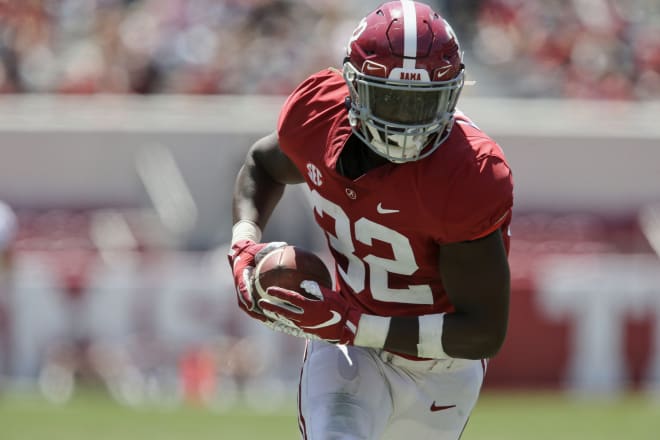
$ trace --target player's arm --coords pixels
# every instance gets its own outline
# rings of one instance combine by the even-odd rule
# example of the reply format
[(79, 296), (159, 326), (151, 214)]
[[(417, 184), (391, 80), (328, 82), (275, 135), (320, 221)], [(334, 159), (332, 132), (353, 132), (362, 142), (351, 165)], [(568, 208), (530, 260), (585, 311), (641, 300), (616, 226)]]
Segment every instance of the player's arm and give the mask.
[(280, 149), (276, 131), (256, 141), (248, 152), (245, 161), (238, 174), (235, 183), (233, 197), (233, 221), (246, 220), (253, 222), (261, 228), (264, 228), (274, 209), (281, 198), (286, 184), (303, 183), (303, 177), (290, 159)]
[(391, 317), (370, 315), (352, 307), (336, 292), (314, 284), (301, 287), (312, 295), (304, 296), (294, 291), (274, 287), (268, 288), (268, 294), (283, 302), (264, 300), (259, 302), (262, 309), (288, 319), (309, 335), (333, 342), (384, 349), (426, 358), (455, 358), (482, 359), (494, 356), (503, 343), (507, 327), (509, 295), (509, 270), (505, 248), (500, 230), (481, 239), (442, 246), (440, 251), (441, 275), (450, 299), (455, 307), (455, 312), (406, 317)]
[(250, 149), (235, 181), (233, 197), (233, 221), (231, 247), (228, 256), (234, 279), (239, 306), (252, 317), (264, 321), (268, 321), (256, 304), (256, 299), (252, 290), (251, 275), (260, 258), (271, 250), (286, 244), (282, 242), (261, 243), (262, 228), (264, 228), (282, 195), (286, 184), (298, 183), (302, 181), (302, 177), (292, 162), (280, 149), (277, 134), (274, 132), (258, 140)]
[(475, 359), (491, 357), (498, 352), (504, 341), (507, 328), (510, 290), (510, 272), (504, 242), (499, 229), (486, 237), (473, 241), (443, 245), (440, 249), (440, 272), (447, 293), (455, 309), (454, 313), (430, 315), (423, 317), (392, 317), (384, 348), (417, 356), (430, 357), (427, 350), (443, 352), (449, 357)]

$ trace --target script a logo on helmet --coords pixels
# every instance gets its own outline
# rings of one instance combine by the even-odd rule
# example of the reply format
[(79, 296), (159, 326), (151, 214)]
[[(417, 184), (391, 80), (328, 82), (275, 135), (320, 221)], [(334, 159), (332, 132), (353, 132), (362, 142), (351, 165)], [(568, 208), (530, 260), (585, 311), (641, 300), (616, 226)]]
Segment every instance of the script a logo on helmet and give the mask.
[(352, 34), (350, 38), (346, 48), (347, 56), (351, 55), (352, 48), (351, 47), (352, 43), (356, 41), (366, 29), (367, 27), (367, 19), (365, 16), (360, 22)]

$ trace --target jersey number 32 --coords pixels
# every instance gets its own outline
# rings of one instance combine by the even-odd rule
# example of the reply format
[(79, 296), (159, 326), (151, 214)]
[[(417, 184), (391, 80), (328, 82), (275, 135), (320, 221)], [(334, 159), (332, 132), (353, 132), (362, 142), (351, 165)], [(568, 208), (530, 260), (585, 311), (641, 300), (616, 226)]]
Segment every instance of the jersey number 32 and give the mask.
[[(432, 291), (429, 285), (410, 285), (405, 288), (393, 289), (388, 287), (388, 273), (397, 274), (407, 276), (412, 275), (418, 268), (410, 241), (406, 236), (392, 229), (363, 217), (352, 223), (341, 207), (323, 197), (314, 189), (311, 194), (315, 212), (320, 217), (329, 216), (334, 220), (335, 232), (325, 231), (330, 246), (347, 259), (348, 264), (345, 270), (338, 265), (338, 271), (343, 280), (358, 294), (364, 291), (366, 286), (366, 273), (369, 272), (370, 289), (373, 299), (384, 302), (393, 302), (413, 304), (433, 304), (433, 298)], [(370, 253), (361, 259), (355, 255), (355, 240), (367, 246), (372, 246), (374, 238), (391, 246), (393, 258), (384, 258)]]

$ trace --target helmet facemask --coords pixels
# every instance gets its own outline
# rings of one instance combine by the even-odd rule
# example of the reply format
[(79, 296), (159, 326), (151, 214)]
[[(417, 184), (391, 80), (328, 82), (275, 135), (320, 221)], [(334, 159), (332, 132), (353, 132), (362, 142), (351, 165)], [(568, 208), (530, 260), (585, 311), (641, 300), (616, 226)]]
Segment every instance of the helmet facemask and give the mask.
[(366, 75), (355, 68), (350, 62), (345, 62), (343, 74), (350, 92), (349, 120), (354, 133), (376, 153), (395, 163), (402, 163), (422, 159), (434, 152), (448, 136), (453, 123), (453, 113), (464, 82), (464, 73), (463, 68), (454, 79), (444, 81), (398, 80)]

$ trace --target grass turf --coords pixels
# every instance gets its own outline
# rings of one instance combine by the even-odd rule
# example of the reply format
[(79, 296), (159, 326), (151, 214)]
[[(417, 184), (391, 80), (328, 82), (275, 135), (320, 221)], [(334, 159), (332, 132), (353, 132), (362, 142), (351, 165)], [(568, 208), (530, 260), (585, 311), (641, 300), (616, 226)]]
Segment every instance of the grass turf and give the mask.
[[(142, 440), (150, 438), (162, 440), (187, 439), (193, 440), (248, 439), (290, 440), (299, 438), (293, 399), (290, 406), (269, 414), (256, 413), (247, 407), (237, 407), (225, 412), (217, 412), (186, 406), (171, 409), (151, 408), (132, 409), (120, 406), (102, 395), (95, 393), (81, 393), (66, 405), (53, 405), (35, 396), (0, 395), (0, 440)], [(656, 440), (660, 430), (660, 401), (652, 401), (641, 395), (629, 395), (613, 400), (576, 400), (562, 394), (512, 394), (485, 392), (479, 402), (462, 440), (579, 440)]]
[(655, 400), (640, 394), (622, 396), (612, 399), (576, 399), (564, 394), (520, 394), (484, 393), (477, 405), (463, 436), (463, 440), (653, 440), (657, 439), (660, 432), (660, 400)]

